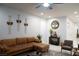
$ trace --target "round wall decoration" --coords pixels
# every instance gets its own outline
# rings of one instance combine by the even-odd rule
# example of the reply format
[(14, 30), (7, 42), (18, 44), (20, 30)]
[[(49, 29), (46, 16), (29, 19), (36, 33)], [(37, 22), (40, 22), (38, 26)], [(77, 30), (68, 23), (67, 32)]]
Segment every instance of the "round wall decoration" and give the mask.
[(58, 29), (59, 25), (59, 22), (57, 20), (53, 20), (55, 21), (52, 21), (51, 25), (52, 29)]

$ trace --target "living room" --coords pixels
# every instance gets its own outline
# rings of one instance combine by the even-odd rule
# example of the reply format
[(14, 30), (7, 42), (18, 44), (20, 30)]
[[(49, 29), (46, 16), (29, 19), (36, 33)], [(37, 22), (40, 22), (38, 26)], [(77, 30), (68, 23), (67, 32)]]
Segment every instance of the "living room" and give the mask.
[[(8, 38), (10, 40), (16, 38), (16, 42), (20, 41), (21, 40), (25, 40), (23, 39), (27, 40), (25, 39), (26, 37), (28, 41), (32, 39), (34, 40), (35, 43), (32, 43), (31, 45), (33, 44), (33, 48), (37, 50), (32, 51), (28, 51), (22, 52), (16, 55), (16, 56), (20, 55), (25, 56), (66, 56), (79, 55), (79, 52), (77, 51), (76, 51), (79, 47), (78, 48), (79, 31), (79, 27), (78, 29), (79, 23), (78, 25), (79, 21), (78, 18), (79, 18), (78, 14), (79, 8), (78, 9), (79, 4), (73, 3), (69, 4), (71, 3), (59, 3), (49, 4), (49, 7), (47, 7), (43, 6), (43, 3), (12, 3), (14, 4), (10, 3), (2, 3), (4, 4), (0, 4), (0, 41), (1, 39), (0, 44), (1, 44), (0, 47), (1, 50), (0, 51), (4, 51), (0, 54), (2, 56), (8, 55), (3, 53), (5, 53), (3, 46), (4, 46), (3, 43), (7, 45), (8, 44), (4, 41), (7, 41)], [(73, 48), (69, 50), (63, 51), (61, 51), (62, 46), (62, 42), (63, 44), (66, 39), (68, 42), (66, 43), (67, 45), (69, 41), (70, 41), (74, 42), (73, 43)], [(58, 38), (58, 43), (55, 43), (55, 39), (57, 41)], [(41, 42), (43, 44), (36, 44), (36, 43), (40, 43), (41, 40)], [(39, 42), (39, 40), (35, 40), (35, 38), (37, 39), (39, 38), (40, 40)], [(41, 51), (46, 51), (43, 53), (39, 51)], [(54, 39), (54, 44), (52, 40)], [(16, 54), (13, 51), (14, 55)], [(54, 37), (54, 38), (52, 37), (53, 35)], [(10, 41), (7, 42), (10, 43)], [(36, 46), (38, 45), (39, 47)], [(43, 48), (44, 47), (46, 48)], [(74, 51), (71, 51), (72, 50)]]

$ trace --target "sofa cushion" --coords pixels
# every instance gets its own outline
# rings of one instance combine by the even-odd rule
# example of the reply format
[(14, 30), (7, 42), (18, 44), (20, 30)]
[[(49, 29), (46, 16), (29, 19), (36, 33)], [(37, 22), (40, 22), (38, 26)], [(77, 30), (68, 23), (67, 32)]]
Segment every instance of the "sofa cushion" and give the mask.
[(2, 44), (2, 40), (0, 40), (0, 44)]
[(9, 48), (8, 46), (4, 44), (5, 45), (1, 45), (0, 47), (1, 49), (1, 53), (5, 53)]
[(64, 45), (69, 46), (73, 46), (73, 41), (69, 40), (65, 40), (64, 43)]
[(35, 38), (33, 37), (29, 37), (25, 40), (27, 40), (27, 43), (34, 42)]
[(7, 54), (14, 52), (15, 52), (26, 49), (26, 51), (32, 49), (33, 47), (34, 46), (30, 43), (26, 44), (24, 44), (18, 45), (11, 47), (10, 46), (6, 53), (9, 53)]
[(4, 39), (6, 40), (2, 40), (2, 44), (8, 46), (15, 46), (16, 44), (16, 39)]
[(41, 43), (33, 43), (34, 46), (42, 48), (45, 47), (49, 46), (49, 45)]
[(26, 37), (26, 43), (28, 43), (28, 37)]
[(25, 44), (26, 42), (26, 38), (25, 37), (23, 38), (16, 38), (16, 43), (19, 44)]
[(1, 52), (1, 51), (3, 48), (1, 44), (0, 45), (0, 54)]
[(34, 49), (41, 52), (47, 52), (49, 48), (49, 45), (41, 43), (35, 43), (34, 41), (33, 46), (34, 44)]
[(34, 42), (40, 43), (41, 41), (37, 38), (35, 38)]
[(72, 50), (72, 47), (68, 46), (62, 46), (62, 48), (68, 50)]

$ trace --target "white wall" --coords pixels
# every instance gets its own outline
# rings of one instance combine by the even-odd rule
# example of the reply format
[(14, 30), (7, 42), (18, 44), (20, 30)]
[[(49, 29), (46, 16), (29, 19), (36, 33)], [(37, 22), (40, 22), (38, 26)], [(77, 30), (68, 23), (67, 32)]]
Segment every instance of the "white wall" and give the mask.
[(46, 39), (47, 39), (46, 36), (46, 28), (47, 30), (46, 25), (46, 20), (41, 20), (41, 25), (40, 23), (41, 27), (40, 29), (42, 29), (40, 31), (42, 32), (40, 32), (42, 36), (42, 40), (43, 42), (47, 42)]
[(67, 40), (72, 40), (73, 42), (73, 47), (78, 47), (78, 43), (77, 34), (77, 25), (70, 21), (68, 17), (67, 20)]
[(67, 40), (75, 40), (77, 36), (76, 37), (77, 33), (77, 26), (67, 18)]
[[(40, 18), (35, 16), (33, 16), (29, 14), (21, 11), (20, 11), (10, 8), (4, 6), (0, 6), (0, 39), (5, 39), (6, 38), (24, 37), (24, 36), (36, 36), (37, 34), (40, 34), (42, 30), (44, 31), (43, 29), (41, 29), (41, 25), (40, 25), (42, 21), (44, 22), (43, 19)], [(8, 21), (8, 17), (9, 15), (12, 16), (12, 21), (13, 21), (12, 31), (11, 31), (12, 33), (10, 34), (8, 33), (8, 27), (6, 23)], [(20, 14), (21, 16), (20, 18), (22, 20), (21, 26), (20, 26), (20, 31), (17, 31), (17, 23), (16, 23), (17, 15)], [(26, 31), (28, 31), (25, 33), (24, 30), (26, 29), (24, 28), (24, 22), (26, 17), (27, 18), (28, 26)], [(41, 30), (41, 31), (40, 30)]]
[(51, 23), (54, 19), (55, 20), (59, 21), (59, 28), (56, 30), (52, 29), (52, 30), (57, 32), (57, 34), (60, 38), (60, 42), (63, 42), (65, 40), (71, 40), (76, 41), (77, 40), (76, 36), (77, 32), (77, 26), (71, 21), (69, 21), (71, 20), (64, 16), (60, 17), (57, 17), (53, 19), (47, 20), (46, 27), (47, 28), (46, 31), (46, 40), (48, 41), (46, 41), (48, 44), (50, 34), (49, 31), (51, 28)]
[(46, 37), (47, 43), (49, 41), (49, 37), (50, 35), (49, 31), (51, 27), (51, 23), (53, 20), (57, 20), (59, 23), (59, 28), (56, 30), (52, 29), (52, 30), (57, 32), (57, 34), (60, 38), (60, 41), (66, 40), (66, 17), (64, 16), (60, 17), (57, 17), (53, 19), (47, 20), (46, 27)]
[[(51, 27), (51, 22), (56, 19), (57, 20), (59, 21), (59, 28), (56, 30), (55, 30), (60, 38), (60, 41), (63, 41), (67, 39), (70, 40), (70, 39), (74, 40), (76, 37), (75, 36), (76, 32), (76, 28), (72, 22), (71, 21), (70, 22), (68, 18), (64, 16), (58, 17), (57, 17), (54, 19), (50, 19), (48, 20), (42, 19), (36, 16), (31, 15), (27, 13), (20, 11), (10, 8), (4, 6), (0, 6), (0, 39), (11, 38), (19, 37), (32, 36), (36, 36), (37, 34), (41, 34), (42, 36), (43, 43), (44, 42), (48, 43), (49, 41), (49, 35), (50, 37), (49, 31)], [(8, 21), (8, 17), (9, 15), (12, 16), (13, 23), (12, 30), (11, 32), (13, 33), (9, 34), (8, 33), (8, 27), (6, 23)], [(18, 13), (19, 14), (21, 15), (21, 18), (20, 18), (22, 21), (20, 29), (20, 31), (17, 31), (17, 25), (16, 21)], [(28, 26), (25, 34), (24, 29), (25, 31), (25, 29), (23, 24), (25, 20), (25, 18), (27, 18)]]

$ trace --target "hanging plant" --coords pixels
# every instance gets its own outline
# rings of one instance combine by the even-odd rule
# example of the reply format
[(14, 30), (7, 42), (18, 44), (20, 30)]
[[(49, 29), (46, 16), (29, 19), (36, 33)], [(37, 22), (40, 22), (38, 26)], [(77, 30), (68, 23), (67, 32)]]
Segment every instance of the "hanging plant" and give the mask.
[(42, 36), (39, 34), (38, 33), (37, 38), (41, 41)]
[(24, 22), (25, 30), (25, 34), (26, 32), (26, 28), (28, 25), (26, 17), (25, 20), (25, 24)]
[(16, 20), (17, 23), (21, 23), (21, 20)]
[(51, 28), (49, 32), (50, 32), (50, 34), (51, 36), (53, 32)]
[(18, 15), (18, 19), (16, 20), (17, 24), (17, 31), (21, 30), (20, 29), (20, 25), (22, 21), (20, 19), (20, 15)]
[(10, 35), (11, 33), (11, 28), (13, 24), (12, 19), (11, 21), (11, 16), (9, 16), (9, 20), (7, 22), (9, 33)]
[(9, 25), (13, 25), (13, 22), (11, 22), (7, 21), (8, 26)]
[(26, 23), (24, 23), (24, 26), (28, 26), (28, 24)]

